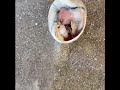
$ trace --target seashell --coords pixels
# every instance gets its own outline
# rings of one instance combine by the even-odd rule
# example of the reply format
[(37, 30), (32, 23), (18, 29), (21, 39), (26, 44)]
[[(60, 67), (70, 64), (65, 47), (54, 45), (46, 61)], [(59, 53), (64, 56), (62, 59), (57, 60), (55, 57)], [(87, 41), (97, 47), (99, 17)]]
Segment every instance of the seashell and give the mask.
[(49, 30), (54, 39), (60, 43), (70, 43), (76, 40), (80, 37), (84, 30), (86, 25), (87, 12), (86, 8), (84, 4), (81, 0), (55, 0), (52, 4), (49, 10), (48, 17), (48, 24)]

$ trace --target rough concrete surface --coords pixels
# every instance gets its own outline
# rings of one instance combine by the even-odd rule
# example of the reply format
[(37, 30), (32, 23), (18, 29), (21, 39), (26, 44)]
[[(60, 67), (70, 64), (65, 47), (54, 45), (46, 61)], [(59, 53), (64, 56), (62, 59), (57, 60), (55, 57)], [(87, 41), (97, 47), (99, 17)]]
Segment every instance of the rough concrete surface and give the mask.
[(15, 66), (16, 64), (15, 72), (15, 76), (16, 80), (15, 89), (18, 90), (106, 90), (104, 89), (105, 83), (105, 54), (104, 56), (105, 48), (104, 42), (105, 40), (105, 14), (104, 16), (105, 10), (104, 0), (83, 0), (87, 8), (88, 15), (87, 16), (87, 22), (86, 26), (85, 31), (78, 40), (70, 44), (61, 44), (55, 41), (48, 30), (47, 17), (49, 8), (52, 2), (48, 2), (48, 0), (16, 0), (15, 5), (15, 16), (16, 26), (15, 24), (16, 30), (16, 57)]

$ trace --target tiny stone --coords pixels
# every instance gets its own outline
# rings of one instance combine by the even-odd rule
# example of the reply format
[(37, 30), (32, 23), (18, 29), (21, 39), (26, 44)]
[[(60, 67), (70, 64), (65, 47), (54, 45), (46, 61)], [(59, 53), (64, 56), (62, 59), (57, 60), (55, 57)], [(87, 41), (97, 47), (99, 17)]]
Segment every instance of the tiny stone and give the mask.
[(94, 58), (94, 60), (97, 60), (97, 58)]
[(23, 18), (20, 17), (19, 19), (21, 20)]
[(38, 25), (38, 23), (35, 23), (35, 25)]

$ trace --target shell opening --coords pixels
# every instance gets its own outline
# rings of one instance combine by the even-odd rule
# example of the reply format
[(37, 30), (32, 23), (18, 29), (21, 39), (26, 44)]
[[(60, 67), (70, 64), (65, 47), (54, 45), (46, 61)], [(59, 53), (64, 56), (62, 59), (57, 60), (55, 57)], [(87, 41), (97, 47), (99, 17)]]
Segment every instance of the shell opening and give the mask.
[[(80, 33), (81, 29), (77, 29), (79, 28), (81, 24), (81, 20), (80, 20), (77, 18), (75, 18), (74, 14), (70, 12), (71, 8), (73, 11), (73, 9), (77, 9), (79, 7), (74, 7), (67, 9), (69, 8), (62, 7), (64, 8), (60, 8), (62, 9), (58, 11), (57, 14), (57, 23), (59, 31), (58, 32), (60, 31), (61, 35), (62, 37), (63, 35), (64, 41), (68, 41), (74, 38)], [(63, 27), (64, 24), (64, 29), (65, 30), (61, 29), (61, 25)]]

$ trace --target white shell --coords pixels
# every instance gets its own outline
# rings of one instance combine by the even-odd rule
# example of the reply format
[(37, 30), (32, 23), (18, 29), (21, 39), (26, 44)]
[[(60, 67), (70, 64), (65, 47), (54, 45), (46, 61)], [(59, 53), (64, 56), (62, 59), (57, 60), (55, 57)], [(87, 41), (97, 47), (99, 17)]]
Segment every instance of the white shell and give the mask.
[[(48, 17), (48, 22), (49, 30), (54, 39), (60, 43), (70, 43), (78, 39), (83, 32), (85, 28), (86, 24), (87, 12), (86, 8), (84, 4), (81, 0), (55, 0), (52, 4), (49, 10)], [(56, 26), (55, 22), (57, 18), (57, 11), (58, 11), (63, 7), (81, 7), (77, 10), (72, 12), (74, 13), (74, 14), (78, 19), (81, 18), (82, 22), (82, 24), (78, 26), (79, 30), (81, 27), (82, 29), (78, 35), (72, 39), (67, 41), (65, 41), (62, 39), (58, 39), (58, 38), (55, 34), (55, 24)], [(80, 15), (77, 14), (80, 13)]]

